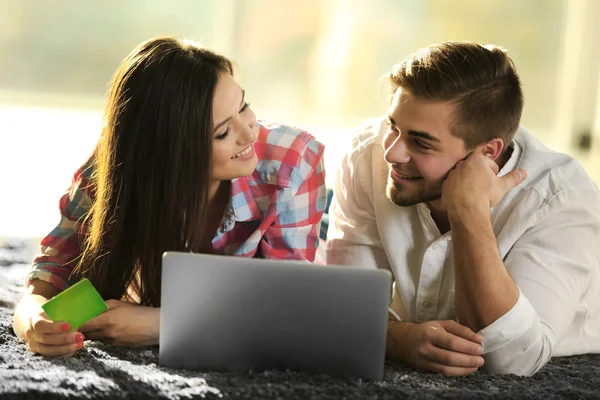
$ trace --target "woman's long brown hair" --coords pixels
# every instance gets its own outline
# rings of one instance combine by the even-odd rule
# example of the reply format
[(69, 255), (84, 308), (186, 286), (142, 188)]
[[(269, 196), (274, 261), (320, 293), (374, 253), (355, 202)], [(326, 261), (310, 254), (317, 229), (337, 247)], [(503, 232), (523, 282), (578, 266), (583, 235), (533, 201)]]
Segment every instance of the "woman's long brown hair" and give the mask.
[(125, 58), (113, 77), (105, 110), (102, 134), (93, 159), (92, 183), (95, 187), (95, 199), (86, 220), (87, 229), (81, 259), (73, 272), (72, 279), (88, 278), (105, 299), (121, 299), (132, 286), (141, 305), (160, 306), (161, 282), (161, 258), (164, 250), (200, 252), (203, 239), (201, 222), (206, 221), (212, 152), (212, 103), (219, 72), (233, 74), (232, 63), (226, 58), (194, 44), (167, 37), (145, 41)]

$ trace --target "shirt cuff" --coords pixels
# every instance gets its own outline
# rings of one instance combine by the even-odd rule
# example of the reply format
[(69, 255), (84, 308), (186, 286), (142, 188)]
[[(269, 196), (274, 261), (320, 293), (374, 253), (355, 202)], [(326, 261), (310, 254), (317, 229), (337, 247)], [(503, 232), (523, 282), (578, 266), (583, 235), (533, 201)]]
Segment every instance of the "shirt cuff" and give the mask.
[(41, 280), (49, 283), (57, 289), (61, 291), (65, 290), (70, 286), (69, 282), (50, 272), (42, 269), (38, 270), (33, 268), (28, 274), (26, 278), (26, 287), (30, 285), (34, 280)]
[(490, 353), (502, 347), (528, 332), (536, 321), (537, 315), (536, 311), (528, 300), (519, 289), (519, 296), (517, 301), (513, 307), (505, 314), (483, 329), (478, 332), (483, 338), (484, 350), (484, 354)]

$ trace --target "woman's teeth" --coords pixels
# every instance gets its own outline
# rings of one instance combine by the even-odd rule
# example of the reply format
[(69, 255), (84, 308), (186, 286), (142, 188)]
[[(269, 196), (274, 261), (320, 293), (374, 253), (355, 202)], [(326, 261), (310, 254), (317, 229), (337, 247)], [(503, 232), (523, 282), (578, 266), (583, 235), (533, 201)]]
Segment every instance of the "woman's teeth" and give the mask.
[(231, 158), (233, 159), (238, 158), (244, 156), (248, 154), (252, 151), (252, 146), (248, 146), (246, 149), (238, 153), (232, 157)]

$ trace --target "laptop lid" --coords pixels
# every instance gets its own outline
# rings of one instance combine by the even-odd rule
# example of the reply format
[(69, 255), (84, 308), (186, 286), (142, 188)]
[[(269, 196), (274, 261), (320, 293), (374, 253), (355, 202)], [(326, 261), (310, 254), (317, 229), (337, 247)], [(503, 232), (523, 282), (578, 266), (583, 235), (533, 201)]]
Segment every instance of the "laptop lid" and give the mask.
[(380, 381), (383, 377), (387, 325), (387, 308), (390, 302), (391, 274), (385, 270), (361, 269), (354, 267), (324, 266), (294, 261), (278, 261), (174, 252), (167, 252), (163, 255), (159, 363), (163, 366), (211, 371), (285, 369), (339, 376), (349, 376)]

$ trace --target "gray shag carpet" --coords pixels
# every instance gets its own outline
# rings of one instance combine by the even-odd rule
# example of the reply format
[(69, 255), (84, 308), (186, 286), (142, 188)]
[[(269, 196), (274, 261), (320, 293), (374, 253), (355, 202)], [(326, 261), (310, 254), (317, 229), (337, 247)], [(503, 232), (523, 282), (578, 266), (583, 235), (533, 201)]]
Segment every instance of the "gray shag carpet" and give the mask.
[(562, 398), (583, 399), (600, 398), (600, 354), (554, 359), (533, 377), (495, 376), (480, 372), (467, 377), (451, 378), (418, 371), (404, 365), (387, 362), (384, 382), (367, 382), (355, 379), (340, 379), (322, 375), (318, 376), (289, 371), (270, 371), (258, 373), (218, 373), (180, 370), (158, 367), (158, 348), (126, 349), (89, 341), (74, 357), (54, 359), (32, 354), (15, 336), (11, 326), (13, 308), (23, 292), (23, 281), (37, 245), (33, 240), (0, 239), (0, 399), (181, 399), (204, 398), (275, 399), (330, 399), (467, 398), (523, 398)]

